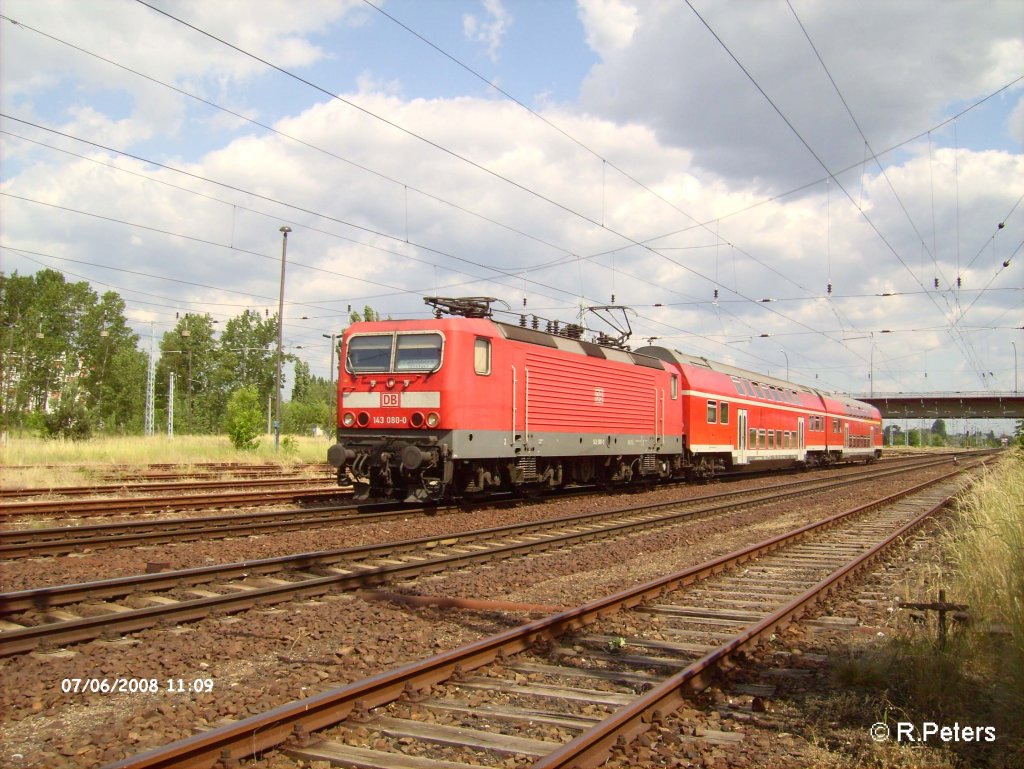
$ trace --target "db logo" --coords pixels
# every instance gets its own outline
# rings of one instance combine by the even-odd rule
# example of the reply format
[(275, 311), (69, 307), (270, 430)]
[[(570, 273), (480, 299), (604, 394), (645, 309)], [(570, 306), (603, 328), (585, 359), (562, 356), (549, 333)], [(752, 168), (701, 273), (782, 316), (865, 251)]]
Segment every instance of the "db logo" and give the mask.
[(382, 407), (399, 407), (399, 393), (381, 393), (381, 403)]

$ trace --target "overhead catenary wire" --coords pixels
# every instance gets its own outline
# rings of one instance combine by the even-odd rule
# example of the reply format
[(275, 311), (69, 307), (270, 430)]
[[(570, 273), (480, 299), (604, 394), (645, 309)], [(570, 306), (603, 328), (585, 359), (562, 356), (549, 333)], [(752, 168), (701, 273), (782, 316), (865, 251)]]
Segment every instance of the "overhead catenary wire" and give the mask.
[[(125, 70), (175, 91), (183, 94), (215, 108), (226, 112), (256, 125), (290, 139), (304, 145), (332, 156), (344, 162), (354, 165), (359, 168), (370, 173), (372, 173), (397, 184), (403, 184), (387, 176), (359, 164), (356, 164), (349, 160), (321, 148), (315, 146), (295, 137), (289, 135), (271, 127), (253, 120), (246, 116), (223, 107), (203, 98), (185, 91), (172, 85), (163, 82), (125, 66), (104, 57), (98, 55), (83, 48), (67, 42), (41, 31), (27, 25), (16, 22), (18, 26), (42, 35), (50, 39), (68, 46), (83, 53), (97, 58), (114, 66), (120, 67)], [(451, 204), (450, 202), (431, 195), (421, 190), (417, 190), (422, 194), (426, 195), (442, 202), (453, 206), (458, 209), (475, 216), (482, 216), (478, 214), (455, 204)], [(442, 53), (450, 58), (461, 66), (469, 70), (477, 77), (486, 81), (483, 77), (462, 63), (455, 59), (445, 52), (441, 51)], [(740, 249), (741, 253), (757, 262), (763, 266), (772, 269), (770, 266), (762, 262), (752, 255)], [(506, 97), (511, 99), (521, 106), (528, 110), (530, 109), (524, 105), (518, 100), (506, 92), (499, 88), (499, 92), (503, 93)], [(959, 114), (963, 114), (989, 98), (994, 94), (988, 96), (963, 110)], [(557, 130), (559, 130), (581, 146), (583, 146), (589, 151), (594, 152), (588, 148), (586, 148), (583, 144), (560, 129), (556, 126), (552, 125)], [(487, 217), (481, 217), (484, 219), (491, 222), (509, 229), (507, 225), (496, 221)], [(533, 237), (528, 233), (511, 228), (511, 230), (527, 237)], [(774, 270), (781, 277), (785, 279), (790, 280), (787, 276)], [(546, 122), (549, 122), (540, 115), (530, 110), (535, 115)], [(695, 226), (701, 226), (706, 227), (708, 223), (704, 222), (705, 223), (699, 223)], [(422, 39), (422, 36), (410, 29), (408, 30)], [(436, 48), (430, 41), (424, 39), (424, 41)], [(404, 185), (404, 188), (407, 192), (408, 187)], [(0, 18), (8, 18), (6, 17), (0, 16)], [(892, 147), (890, 150), (886, 150), (885, 152), (891, 151)], [(398, 24), (402, 23), (395, 20)], [(547, 241), (539, 241), (543, 243)], [(930, 138), (930, 132), (929, 134), (929, 140)], [(734, 215), (733, 213), (728, 215)], [(557, 246), (551, 246), (557, 248)], [(388, 17), (393, 19), (393, 17)], [(552, 245), (548, 243), (547, 245)], [(734, 243), (733, 245), (735, 249)], [(813, 48), (813, 41), (812, 46)]]
[[(360, 105), (264, 59), (178, 17), (142, 0), (135, 0), (140, 4), (149, 8), (166, 17), (275, 70), (286, 76), (306, 85), (331, 98), (351, 106), (358, 111), (473, 167), (553, 206), (592, 225), (596, 226), (652, 253), (665, 257), (634, 238), (604, 225), (590, 217), (550, 198), (477, 162), (391, 120), (383, 117)], [(707, 276), (685, 265), (673, 262), (680, 267), (708, 281)], [(771, 308), (766, 308), (770, 312), (782, 315)], [(802, 325), (799, 320), (787, 319)], [(752, 303), (757, 301), (750, 297)]]
[[(736, 247), (732, 246), (733, 250), (733, 254), (735, 252), (735, 248)], [(743, 301), (751, 301), (749, 300), (740, 300)], [(579, 257), (577, 257), (578, 263), (579, 261)], [(625, 275), (625, 270), (624, 273)], [(613, 269), (614, 270), (614, 266)], [(614, 271), (613, 272), (614, 275)], [(602, 218), (603, 220), (603, 217)], [(716, 276), (717, 278), (717, 275)]]
[[(819, 155), (724, 41), (692, 4), (691, 0), (684, 0), (685, 3), (757, 90), (820, 166), (829, 174), (836, 184), (853, 203), (854, 201), (848, 190), (842, 185)], [(863, 208), (858, 206), (860, 214), (890, 252), (897, 258), (911, 278), (917, 281), (917, 277), (904, 259)], [(972, 359), (975, 355), (970, 343), (962, 334), (953, 334), (956, 330), (955, 324), (947, 331), (953, 339), (961, 343), (960, 348), (965, 358), (975, 372), (981, 378), (983, 385), (987, 384), (981, 374), (983, 369), (977, 360)], [(929, 298), (941, 312), (934, 297), (929, 293)]]

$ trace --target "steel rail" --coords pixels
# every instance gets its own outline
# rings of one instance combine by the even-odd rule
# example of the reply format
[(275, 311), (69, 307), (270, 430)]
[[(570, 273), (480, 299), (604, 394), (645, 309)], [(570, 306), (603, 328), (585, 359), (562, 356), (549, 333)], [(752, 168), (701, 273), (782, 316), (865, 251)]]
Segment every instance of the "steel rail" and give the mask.
[(142, 484), (126, 481), (95, 486), (39, 487), (28, 487), (0, 489), (0, 499), (11, 499), (40, 496), (48, 496), (77, 497), (127, 491), (134, 493), (143, 493), (201, 489), (236, 488), (240, 486), (275, 486), (285, 487), (333, 482), (333, 477), (328, 478), (290, 475), (286, 476), (208, 480), (200, 480), (146, 483)]
[[(698, 498), (569, 515), (556, 518), (411, 539), (171, 571), (33, 589), (0, 594), (0, 615), (36, 608), (48, 608), (89, 600), (121, 597), (142, 590), (163, 590), (243, 577), (265, 575), (289, 569), (319, 569), (341, 562), (349, 563), (443, 547), (456, 547), (485, 539), (502, 541), (529, 533), (542, 538), (526, 542), (500, 545), (486, 550), (381, 567), (366, 567), (355, 577), (334, 576), (266, 589), (269, 597), (290, 587), (321, 585), (325, 591), (333, 587), (345, 589), (380, 584), (391, 579), (543, 549), (548, 549), (591, 539), (618, 536), (639, 528), (670, 524), (680, 519), (729, 511), (738, 506), (763, 505), (896, 474), (902, 471), (892, 468), (836, 478), (785, 482), (766, 489), (719, 492)], [(10, 653), (14, 641), (38, 637), (50, 624), (55, 632), (61, 623), (51, 623), (25, 629), (0, 633), (0, 657)], [(610, 519), (633, 519), (581, 532), (572, 528)], [(224, 596), (226, 607), (234, 597), (262, 597), (263, 590), (252, 590), (240, 595)], [(111, 616), (112, 622), (128, 622), (135, 614), (123, 613)], [(570, 531), (560, 535), (554, 532), (559, 527)], [(89, 618), (98, 622), (110, 614)], [(169, 615), (176, 604), (165, 607)], [(70, 628), (78, 621), (70, 621), (66, 626)], [(667, 516), (657, 513), (667, 509)]]
[(688, 693), (696, 693), (710, 685), (716, 673), (725, 667), (730, 657), (757, 644), (760, 639), (789, 624), (876, 560), (890, 548), (950, 504), (948, 498), (923, 512), (865, 552), (774, 612), (676, 674), (669, 677), (636, 700), (620, 709), (596, 726), (533, 764), (533, 769), (565, 769), (600, 765), (609, 757), (612, 747), (623, 738), (628, 742), (636, 738), (664, 716), (682, 706)]
[[(320, 524), (363, 522), (371, 517), (393, 517), (411, 514), (424, 509), (386, 504), (383, 511), (368, 511), (373, 505), (361, 506), (359, 514), (339, 518), (316, 511), (274, 511), (181, 519), (167, 519), (60, 527), (0, 531), (0, 559), (28, 556), (52, 555), (79, 551), (84, 548), (107, 547), (187, 541), (210, 536), (225, 537), (235, 535), (245, 535), (268, 530), (287, 530)], [(781, 482), (755, 490), (728, 491), (701, 495), (700, 501), (736, 495), (743, 495), (767, 489), (822, 482), (820, 478)], [(843, 475), (843, 479), (856, 479), (893, 471), (904, 465), (887, 465), (869, 470), (849, 471)], [(952, 461), (948, 456), (910, 463), (910, 469), (925, 469)], [(326, 508), (331, 512), (347, 508)]]
[(312, 526), (372, 522), (377, 519), (403, 517), (422, 512), (425, 508), (411, 508), (394, 504), (374, 505), (346, 505), (320, 505), (303, 509), (281, 510), (174, 519), (164, 519), (37, 529), (8, 530), (0, 532), (0, 560), (22, 557), (71, 553), (99, 547), (118, 547), (183, 542), (199, 539), (249, 535), (266, 531), (283, 531)]
[(274, 491), (234, 492), (212, 494), (90, 499), (4, 503), (0, 507), (0, 520), (37, 515), (59, 514), (70, 518), (114, 515), (223, 507), (229, 505), (258, 505), (325, 497), (344, 493), (340, 487), (333, 485), (318, 489)]
[(111, 764), (105, 769), (157, 769), (169, 767), (205, 768), (232, 765), (235, 761), (279, 746), (289, 740), (304, 741), (310, 732), (332, 726), (348, 717), (394, 701), (404, 694), (415, 695), (433, 685), (495, 661), (580, 628), (597, 619), (656, 598), (677, 587), (686, 585), (777, 549), (846, 520), (948, 480), (969, 468), (963, 467), (890, 496), (823, 519), (734, 552), (620, 592), (419, 661), (258, 714)]

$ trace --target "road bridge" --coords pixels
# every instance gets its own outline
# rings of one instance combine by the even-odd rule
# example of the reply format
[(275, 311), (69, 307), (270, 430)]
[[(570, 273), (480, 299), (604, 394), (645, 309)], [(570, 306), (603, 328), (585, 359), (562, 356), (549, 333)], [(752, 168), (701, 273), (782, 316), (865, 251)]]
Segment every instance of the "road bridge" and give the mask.
[(884, 419), (920, 418), (931, 419), (942, 418), (947, 419), (956, 418), (979, 419), (984, 418), (1007, 419), (1024, 419), (1024, 392), (947, 392), (943, 393), (880, 393), (851, 395), (856, 399), (872, 404), (880, 410)]

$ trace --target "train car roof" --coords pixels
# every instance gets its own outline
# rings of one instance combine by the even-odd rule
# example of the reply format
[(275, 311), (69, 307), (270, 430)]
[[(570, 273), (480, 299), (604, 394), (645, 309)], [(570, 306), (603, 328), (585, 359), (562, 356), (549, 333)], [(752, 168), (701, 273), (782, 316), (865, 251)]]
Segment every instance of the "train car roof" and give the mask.
[(506, 339), (523, 342), (595, 358), (616, 361), (661, 370), (665, 368), (662, 362), (658, 357), (601, 345), (583, 340), (495, 321), (494, 324)]
[(436, 329), (444, 331), (454, 328), (477, 334), (494, 333), (495, 328), (503, 338), (598, 359), (608, 360), (665, 371), (663, 360), (656, 356), (600, 345), (584, 340), (483, 318), (444, 317), (446, 318), (392, 319), (377, 321), (358, 321), (347, 327), (346, 333), (372, 333), (376, 331), (399, 331), (403, 327), (418, 331)]
[(743, 378), (763, 384), (774, 385), (782, 388), (795, 390), (828, 399), (841, 405), (847, 415), (870, 418), (879, 417), (879, 412), (875, 407), (841, 394), (823, 391), (819, 389), (771, 377), (757, 372), (753, 372), (703, 358), (685, 354), (679, 351), (657, 346), (641, 347), (638, 353), (654, 356), (666, 361), (701, 368), (735, 377)]
[(822, 393), (823, 397), (840, 404), (843, 408), (846, 415), (867, 418), (880, 418), (880, 412), (875, 406), (853, 399), (848, 396), (836, 393)]
[(701, 368), (730, 376), (749, 380), (763, 384), (772, 385), (782, 388), (815, 395), (819, 394), (817, 389), (766, 375), (762, 373), (741, 369), (730, 365), (683, 353), (679, 351), (659, 346), (649, 346), (638, 349), (638, 353), (652, 356), (668, 362)]

